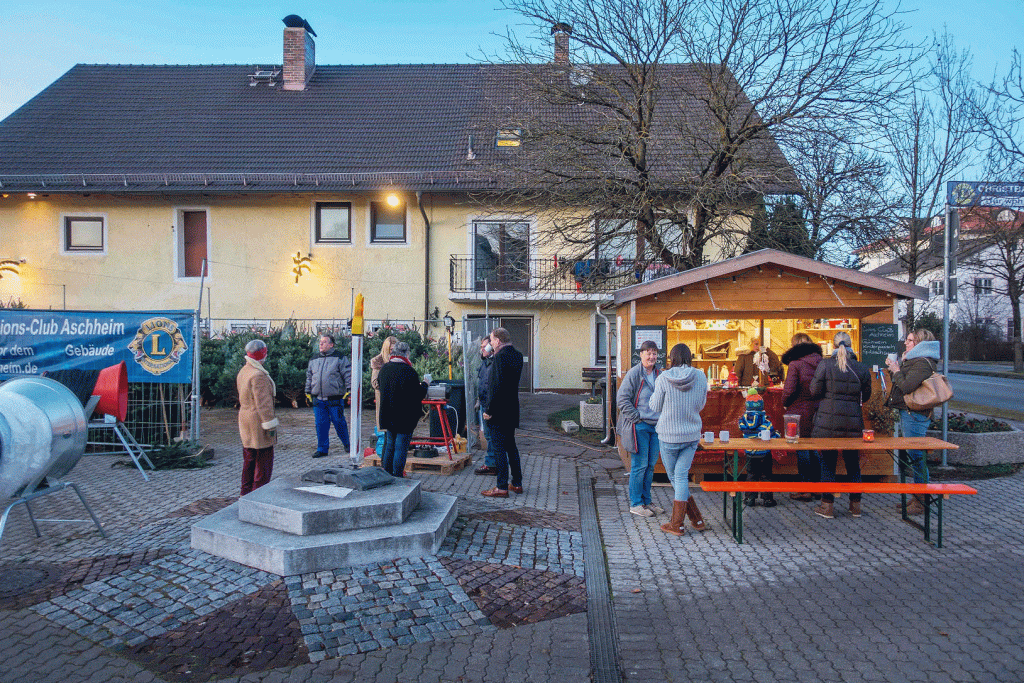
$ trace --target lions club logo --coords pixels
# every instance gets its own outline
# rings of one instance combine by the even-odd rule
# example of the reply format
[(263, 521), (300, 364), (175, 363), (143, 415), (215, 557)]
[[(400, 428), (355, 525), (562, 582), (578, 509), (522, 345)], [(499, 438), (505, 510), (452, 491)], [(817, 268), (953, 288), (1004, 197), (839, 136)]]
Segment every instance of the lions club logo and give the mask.
[(966, 206), (973, 203), (977, 194), (973, 186), (968, 183), (959, 183), (953, 187), (951, 194), (952, 204), (956, 206)]
[(181, 360), (181, 355), (188, 347), (176, 323), (166, 318), (158, 317), (149, 319), (143, 322), (133, 340), (127, 348), (134, 353), (134, 360), (148, 372), (154, 375), (160, 375), (172, 369)]

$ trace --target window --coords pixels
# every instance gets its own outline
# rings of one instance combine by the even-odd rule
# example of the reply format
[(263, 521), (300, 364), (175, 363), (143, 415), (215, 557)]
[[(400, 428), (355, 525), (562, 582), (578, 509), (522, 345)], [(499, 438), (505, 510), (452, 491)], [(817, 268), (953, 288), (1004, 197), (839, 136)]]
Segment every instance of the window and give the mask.
[(105, 216), (97, 215), (64, 215), (63, 220), (63, 229), (62, 248), (64, 252), (91, 253), (106, 253), (106, 221)]
[[(208, 225), (207, 214), (206, 210), (183, 210), (179, 212), (177, 251), (177, 276), (183, 278), (197, 278), (203, 275), (203, 263), (207, 259), (208, 249)], [(209, 274), (209, 268), (205, 274)]]
[(522, 129), (515, 128), (513, 129), (498, 129), (496, 137), (496, 147), (517, 147), (521, 145), (522, 137)]
[(932, 296), (942, 296), (944, 292), (943, 281), (941, 280), (935, 280), (930, 282), (930, 292)]
[[(607, 346), (606, 326), (603, 319), (599, 317), (595, 319), (595, 361), (597, 365), (602, 365), (606, 364)], [(616, 361), (617, 356), (614, 338), (615, 331), (613, 329), (613, 345), (611, 359), (611, 363), (614, 368)]]
[(351, 204), (347, 202), (317, 202), (315, 212), (315, 242), (319, 244), (330, 243), (351, 243)]
[(371, 242), (378, 243), (393, 243), (406, 241), (406, 218), (404, 202), (399, 201), (395, 207), (383, 202), (371, 202)]
[(473, 222), (474, 264), (475, 291), (483, 291), (488, 288), (497, 291), (528, 290), (530, 275), (529, 242), (529, 222), (491, 222)]
[(628, 262), (626, 266), (631, 266), (632, 261), (636, 258), (638, 249), (638, 237), (634, 222), (630, 219), (596, 219), (595, 224), (595, 251), (597, 258), (622, 262)]
[(974, 281), (974, 287), (975, 295), (991, 295), (993, 287), (991, 278), (976, 278)]

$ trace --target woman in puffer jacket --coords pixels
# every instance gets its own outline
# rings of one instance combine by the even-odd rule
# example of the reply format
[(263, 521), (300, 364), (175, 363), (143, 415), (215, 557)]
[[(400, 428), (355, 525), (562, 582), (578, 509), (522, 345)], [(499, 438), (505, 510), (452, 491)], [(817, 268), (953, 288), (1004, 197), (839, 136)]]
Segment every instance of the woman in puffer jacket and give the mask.
[[(796, 414), (800, 416), (800, 437), (810, 438), (819, 401), (812, 397), (810, 386), (816, 370), (823, 357), (822, 349), (806, 333), (797, 333), (791, 340), (792, 347), (782, 355), (782, 363), (788, 366), (782, 398), (786, 414)], [(820, 460), (817, 451), (809, 450), (796, 451), (798, 474), (801, 481), (818, 483), (821, 479)], [(811, 493), (791, 493), (790, 498), (795, 500), (810, 501), (814, 498)]]
[[(852, 348), (852, 340), (847, 332), (837, 332), (832, 340), (836, 349), (830, 357), (824, 359), (818, 364), (810, 386), (812, 398), (821, 398), (815, 418), (812, 433), (812, 438), (849, 437), (861, 437), (863, 429), (862, 404), (870, 398), (871, 392), (870, 374), (866, 366), (858, 362)], [(835, 468), (839, 451), (833, 450), (822, 450), (821, 455), (822, 482), (835, 482)], [(861, 482), (859, 451), (845, 449), (842, 453), (848, 476), (852, 482)], [(814, 509), (815, 514), (829, 519), (833, 517), (834, 494), (823, 494), (821, 504)], [(860, 493), (851, 493), (849, 508), (851, 515), (858, 518), (861, 514)]]
[[(899, 410), (901, 435), (905, 437), (925, 437), (932, 417), (932, 410), (909, 410), (904, 400), (904, 396), (913, 392), (936, 371), (941, 357), (939, 343), (928, 329), (918, 329), (907, 334), (902, 364), (887, 359), (886, 363), (892, 373), (892, 390), (889, 398), (888, 405)], [(927, 483), (928, 479), (923, 450), (905, 450), (900, 459), (901, 467), (912, 467), (914, 483)], [(916, 495), (907, 507), (907, 513), (913, 515), (923, 514), (925, 508)]]

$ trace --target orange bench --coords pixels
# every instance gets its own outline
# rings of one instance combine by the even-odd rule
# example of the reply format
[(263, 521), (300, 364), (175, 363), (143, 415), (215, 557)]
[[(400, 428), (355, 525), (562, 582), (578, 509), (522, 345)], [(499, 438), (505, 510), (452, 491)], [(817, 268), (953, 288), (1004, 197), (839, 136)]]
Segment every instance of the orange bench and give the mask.
[[(785, 481), (752, 482), (728, 480), (724, 481), (703, 481), (700, 485), (705, 492), (720, 492), (733, 498), (733, 534), (738, 543), (742, 543), (742, 520), (743, 502), (737, 494), (749, 492), (813, 493), (830, 493), (834, 494), (851, 493), (923, 495), (925, 508), (923, 529), (925, 541), (931, 543), (931, 509), (935, 504), (937, 515), (937, 530), (936, 547), (941, 548), (943, 544), (943, 510), (942, 501), (952, 495), (973, 495), (977, 493), (976, 489), (962, 484), (933, 484), (862, 482), (830, 482), (816, 483)], [(911, 522), (906, 513), (906, 499), (903, 498), (903, 520)], [(723, 513), (727, 517), (723, 504)]]

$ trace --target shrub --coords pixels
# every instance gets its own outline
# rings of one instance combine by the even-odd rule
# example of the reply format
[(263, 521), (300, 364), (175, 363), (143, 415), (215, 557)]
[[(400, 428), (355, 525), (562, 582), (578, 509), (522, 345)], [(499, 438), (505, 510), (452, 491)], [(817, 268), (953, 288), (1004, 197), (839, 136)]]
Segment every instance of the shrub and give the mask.
[[(947, 423), (948, 431), (962, 433), (981, 433), (1014, 431), (1009, 424), (990, 418), (967, 418), (964, 414), (956, 413), (949, 413)], [(932, 419), (930, 429), (935, 430), (942, 430), (941, 419)]]

